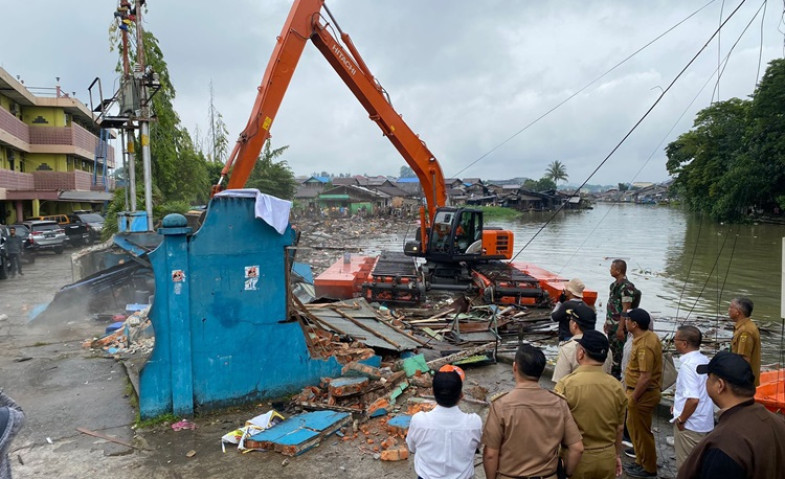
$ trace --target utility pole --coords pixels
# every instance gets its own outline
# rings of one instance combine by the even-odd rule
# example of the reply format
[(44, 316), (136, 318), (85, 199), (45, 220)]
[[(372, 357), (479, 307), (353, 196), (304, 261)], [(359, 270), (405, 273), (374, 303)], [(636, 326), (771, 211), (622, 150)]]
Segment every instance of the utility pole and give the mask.
[[(130, 210), (135, 212), (137, 207), (136, 196), (136, 185), (134, 145), (134, 140), (135, 136), (133, 132), (134, 128), (128, 123), (122, 130), (122, 138), (123, 164), (125, 168), (129, 183), (126, 189), (125, 209), (128, 210), (130, 202)], [(123, 62), (123, 84), (126, 85), (130, 84), (132, 79), (130, 69), (128, 28), (121, 29), (122, 35), (123, 54), (122, 58)], [(130, 9), (130, 4), (125, 6)]]
[(150, 107), (145, 76), (146, 74), (143, 39), (142, 11), (145, 0), (136, 0), (136, 25), (137, 47), (137, 62), (135, 74), (139, 87), (140, 109), (140, 116), (138, 120), (140, 125), (140, 143), (142, 151), (143, 168), (145, 195), (145, 204), (147, 216), (147, 231), (153, 231), (152, 186), (150, 137)]

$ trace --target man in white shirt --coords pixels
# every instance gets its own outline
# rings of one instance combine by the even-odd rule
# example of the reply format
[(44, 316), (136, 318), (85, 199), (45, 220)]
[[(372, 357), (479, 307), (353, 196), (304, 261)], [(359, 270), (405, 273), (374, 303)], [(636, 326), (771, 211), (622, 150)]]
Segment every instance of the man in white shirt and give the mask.
[(468, 414), (461, 411), (457, 405), (462, 397), (462, 387), (465, 374), (460, 368), (450, 365), (445, 365), (435, 374), (433, 380), (433, 392), (437, 405), (432, 411), (416, 413), (411, 420), (406, 440), (409, 449), (414, 455), (414, 467), (419, 479), (466, 479), (474, 477), (474, 459), (475, 453), (480, 444), (482, 432), (482, 421), (476, 413)]
[(680, 355), (680, 366), (677, 377), (673, 411), (674, 435), (674, 444), (676, 452), (676, 466), (678, 470), (694, 448), (714, 427), (713, 404), (707, 393), (706, 384), (707, 376), (696, 372), (697, 365), (706, 365), (710, 360), (699, 351), (702, 338), (702, 334), (698, 328), (688, 325), (683, 325), (678, 328), (674, 340), (675, 349)]

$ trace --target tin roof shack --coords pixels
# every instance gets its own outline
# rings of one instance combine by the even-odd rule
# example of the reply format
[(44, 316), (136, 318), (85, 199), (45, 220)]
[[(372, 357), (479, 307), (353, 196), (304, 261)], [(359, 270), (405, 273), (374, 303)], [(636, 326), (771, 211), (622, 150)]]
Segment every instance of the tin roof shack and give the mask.
[(324, 191), (331, 183), (331, 179), (328, 177), (312, 176), (299, 182), (294, 198), (297, 201), (304, 207), (311, 207), (315, 206), (318, 195)]
[(556, 195), (549, 192), (537, 192), (523, 188), (519, 188), (516, 193), (509, 196), (504, 199), (503, 206), (510, 207), (523, 211), (529, 210), (538, 211), (556, 209), (561, 203), (560, 198)]
[(339, 186), (326, 190), (318, 196), (318, 200), (320, 207), (333, 208), (345, 208), (351, 215), (355, 214), (359, 211), (365, 211), (370, 214), (377, 209), (388, 206), (391, 200), (390, 196), (380, 191), (373, 191), (367, 188), (359, 186), (346, 185), (344, 186)]
[(291, 203), (250, 190), (228, 190), (211, 199), (203, 227), (193, 234), (182, 215), (167, 215), (159, 232), (163, 237), (163, 243), (149, 255), (155, 278), (156, 300), (149, 315), (156, 335), (155, 349), (140, 374), (139, 406), (141, 417), (147, 419), (170, 413), (190, 416), (196, 411), (280, 396), (318, 382), (319, 378), (339, 374), (341, 366), (333, 356), (323, 360), (311, 358), (300, 323), (289, 320), (287, 284), (289, 257), (286, 248), (293, 244), (295, 235), (288, 222)]

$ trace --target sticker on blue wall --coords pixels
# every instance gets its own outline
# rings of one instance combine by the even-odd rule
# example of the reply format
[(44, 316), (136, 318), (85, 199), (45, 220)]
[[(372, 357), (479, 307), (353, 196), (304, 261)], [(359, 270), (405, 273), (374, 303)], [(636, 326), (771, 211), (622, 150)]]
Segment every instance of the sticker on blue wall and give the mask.
[(185, 279), (185, 274), (183, 270), (173, 270), (171, 275), (174, 286), (174, 294), (179, 295), (182, 293), (182, 285)]
[(247, 291), (256, 290), (259, 277), (259, 268), (258, 264), (253, 266), (245, 266), (245, 290)]

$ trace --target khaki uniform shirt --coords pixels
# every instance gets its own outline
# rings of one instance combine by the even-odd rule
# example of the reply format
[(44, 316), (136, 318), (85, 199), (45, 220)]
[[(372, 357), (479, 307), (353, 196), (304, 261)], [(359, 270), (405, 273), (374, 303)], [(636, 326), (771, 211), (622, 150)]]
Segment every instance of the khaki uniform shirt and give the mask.
[(731, 352), (742, 355), (750, 363), (755, 379), (755, 385), (760, 386), (761, 356), (761, 346), (760, 333), (758, 328), (750, 318), (744, 318), (734, 325), (734, 332), (732, 341)]
[[(577, 341), (582, 338), (583, 334), (578, 334), (561, 344), (559, 348), (557, 360), (552, 377), (552, 382), (557, 382), (564, 377), (576, 370), (579, 366), (576, 355), (578, 345)], [(605, 363), (603, 365), (603, 370), (610, 375), (612, 369), (613, 361), (612, 352), (609, 350)]]
[(661, 343), (657, 335), (653, 332), (649, 330), (637, 338), (633, 339), (632, 348), (628, 365), (625, 374), (625, 385), (629, 388), (635, 388), (641, 373), (651, 372), (651, 380), (647, 389), (651, 390), (655, 389), (659, 390), (661, 386), (663, 365), (662, 360), (662, 348)]
[(513, 477), (526, 476), (549, 476), (556, 472), (560, 446), (567, 446), (581, 441), (581, 434), (570, 412), (567, 402), (561, 397), (536, 385), (519, 385), (508, 393), (492, 402), (483, 432), (482, 443), (486, 446), (499, 450), (499, 464), (498, 471), (501, 475)]
[(604, 371), (602, 366), (583, 365), (578, 367), (576, 371), (563, 378), (555, 386), (554, 391), (564, 396), (583, 437), (583, 443), (587, 453), (593, 449), (602, 449), (615, 444), (618, 427), (624, 424), (627, 405), (627, 397), (620, 382), (615, 378)]

